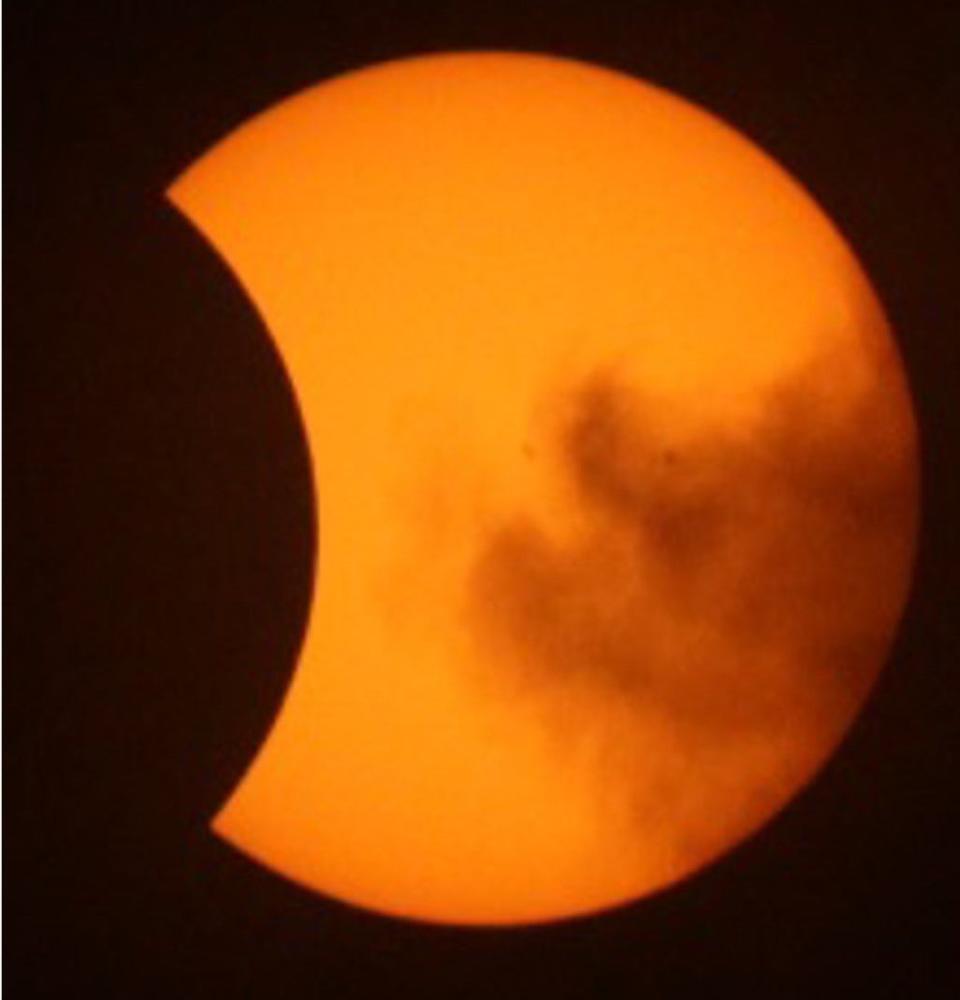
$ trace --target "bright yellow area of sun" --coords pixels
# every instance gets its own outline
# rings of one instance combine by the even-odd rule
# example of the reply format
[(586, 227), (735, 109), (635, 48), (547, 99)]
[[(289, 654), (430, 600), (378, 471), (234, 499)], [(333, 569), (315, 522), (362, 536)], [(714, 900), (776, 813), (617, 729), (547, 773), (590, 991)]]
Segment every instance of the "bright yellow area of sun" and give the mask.
[[(761, 420), (771, 390), (827, 353), (817, 406), (837, 409), (881, 376), (889, 385), (876, 447), (913, 462), (913, 431), (909, 403), (879, 305), (850, 250), (806, 193), (757, 148), (712, 116), (659, 89), (604, 69), (542, 56), (474, 52), (402, 60), (339, 77), (290, 99), (245, 124), (198, 161), (174, 184), (168, 195), (227, 260), (264, 319), (290, 374), (309, 443), (318, 499), (319, 551), (310, 618), (293, 684), (262, 750), (214, 822), (216, 832), (261, 862), (308, 887), (385, 913), (456, 923), (521, 923), (589, 912), (652, 892), (696, 869), (756, 829), (807, 781), (840, 739), (871, 679), (842, 710), (817, 727), (787, 711), (778, 737), (743, 742), (684, 770), (657, 764), (678, 759), (669, 719), (619, 709), (615, 696), (563, 684), (542, 696), (511, 685), (510, 653), (476, 640), (465, 594), (485, 539), (517, 511), (562, 551), (583, 531), (585, 519), (555, 458), (566, 394), (593, 372), (608, 372), (651, 397), (655, 431), (680, 454), (704, 429), (734, 436)], [(631, 745), (636, 786), (686, 782), (685, 807), (639, 825), (624, 818), (618, 778), (604, 778), (604, 738)], [(905, 598), (912, 544), (912, 507), (862, 600), (888, 638)], [(710, 652), (749, 672), (752, 654), (721, 643)], [(696, 837), (684, 827), (690, 800), (700, 804)], [(596, 723), (597, 739), (563, 738)]]

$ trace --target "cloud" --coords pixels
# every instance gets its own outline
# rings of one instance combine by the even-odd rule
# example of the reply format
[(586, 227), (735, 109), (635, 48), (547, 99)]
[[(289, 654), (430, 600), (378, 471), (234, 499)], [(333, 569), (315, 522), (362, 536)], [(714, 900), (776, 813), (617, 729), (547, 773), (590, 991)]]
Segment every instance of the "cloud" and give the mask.
[(482, 541), (466, 584), (466, 620), (485, 664), (481, 685), (494, 696), (513, 699), (539, 718), (558, 754), (590, 758), (600, 770), (598, 787), (613, 789), (635, 828), (673, 838), (680, 856), (710, 852), (735, 830), (745, 832), (783, 799), (839, 737), (875, 676), (899, 608), (910, 547), (914, 500), (910, 449), (889, 432), (891, 415), (900, 404), (879, 372), (863, 390), (845, 387), (835, 358), (823, 357), (769, 389), (760, 418), (737, 429), (716, 423), (679, 439), (669, 436), (670, 412), (611, 370), (596, 370), (557, 401), (556, 454), (579, 534), (560, 542), (525, 511), (506, 512)]

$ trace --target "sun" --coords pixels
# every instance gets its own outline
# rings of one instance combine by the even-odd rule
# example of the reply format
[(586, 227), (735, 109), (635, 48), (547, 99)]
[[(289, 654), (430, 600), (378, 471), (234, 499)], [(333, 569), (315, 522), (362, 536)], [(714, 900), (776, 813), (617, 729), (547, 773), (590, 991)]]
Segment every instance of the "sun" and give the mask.
[(276, 342), (292, 380), (313, 463), (320, 530), (313, 599), (297, 672), (260, 754), (214, 821), (215, 831), (247, 854), (306, 887), (379, 912), (453, 924), (521, 924), (593, 912), (650, 894), (700, 869), (758, 829), (812, 778), (852, 723), (882, 664), (909, 588), (917, 515), (916, 433), (904, 374), (882, 309), (851, 249), (806, 192), (763, 152), (718, 119), (666, 91), (606, 69), (544, 55), (448, 53), (373, 66), (318, 85), (251, 120), (194, 163), (168, 194), (232, 267)]

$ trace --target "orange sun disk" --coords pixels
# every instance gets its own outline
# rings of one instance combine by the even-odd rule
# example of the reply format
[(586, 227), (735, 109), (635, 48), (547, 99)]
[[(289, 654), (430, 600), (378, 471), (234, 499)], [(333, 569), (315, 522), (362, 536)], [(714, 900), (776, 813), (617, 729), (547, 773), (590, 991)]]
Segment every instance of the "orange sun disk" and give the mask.
[(601, 68), (539, 55), (479, 53), (421, 57), (373, 67), (319, 85), (252, 119), (200, 159), (170, 188), (169, 197), (223, 255), (261, 314), (290, 372), (315, 469), (320, 537), (315, 590), (298, 666), (278, 718), (247, 774), (214, 820), (215, 831), (254, 859), (310, 888), (384, 913), (461, 924), (518, 924), (592, 912), (649, 894), (699, 869), (755, 831), (809, 780), (842, 739), (879, 670), (909, 587), (917, 508), (915, 431), (905, 380), (881, 308), (850, 249), (808, 195), (759, 149), (709, 114), (657, 88)]

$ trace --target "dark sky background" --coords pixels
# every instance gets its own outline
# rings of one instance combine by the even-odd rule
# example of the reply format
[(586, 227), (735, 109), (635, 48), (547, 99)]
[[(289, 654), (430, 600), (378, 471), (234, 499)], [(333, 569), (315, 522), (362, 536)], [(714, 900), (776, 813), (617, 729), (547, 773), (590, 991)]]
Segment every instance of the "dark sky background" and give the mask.
[[(183, 4), (31, 1), (7, 5), (6, 506), (6, 982), (12, 997), (646, 997), (936, 997), (952, 995), (958, 940), (957, 756), (960, 325), (956, 298), (960, 113), (960, 7), (947, 3), (788, 8), (772, 3), (445, 3), (352, 2)], [(162, 198), (166, 185), (212, 143), (255, 113), (326, 76), (391, 57), (454, 48), (507, 48), (570, 55), (643, 76), (707, 107), (751, 136), (806, 184), (856, 247), (893, 320), (913, 387), (923, 435), (924, 519), (915, 588), (892, 659), (858, 724), (820, 778), (768, 827), (707, 872), (667, 893), (598, 917), (520, 931), (447, 929), (392, 921), (308, 894), (246, 861), (205, 828), (264, 734), (293, 666), (308, 599), (315, 542), (310, 474), (289, 386), (260, 322), (225, 269)]]

